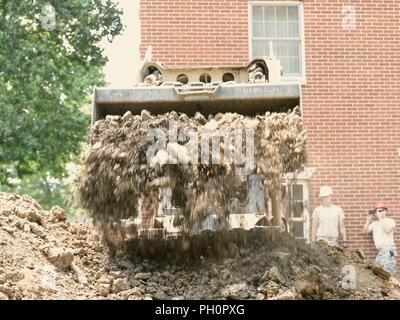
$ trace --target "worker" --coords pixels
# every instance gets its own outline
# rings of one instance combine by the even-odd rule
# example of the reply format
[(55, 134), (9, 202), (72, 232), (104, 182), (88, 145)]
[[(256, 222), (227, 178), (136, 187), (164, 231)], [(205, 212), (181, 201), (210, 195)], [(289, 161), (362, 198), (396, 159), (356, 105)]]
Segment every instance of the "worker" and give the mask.
[(375, 263), (394, 276), (396, 276), (396, 256), (397, 254), (394, 240), (395, 222), (392, 218), (385, 217), (388, 211), (388, 206), (383, 202), (377, 202), (374, 207), (374, 210), (368, 215), (367, 220), (364, 226), (364, 232), (368, 233), (372, 232), (374, 243), (378, 253), (376, 257)]
[(339, 236), (342, 236), (343, 248), (347, 248), (347, 239), (345, 225), (345, 217), (342, 208), (332, 203), (332, 198), (333, 192), (331, 187), (327, 186), (322, 186), (320, 190), (321, 205), (314, 209), (312, 217), (312, 242), (323, 240), (331, 246), (339, 246)]

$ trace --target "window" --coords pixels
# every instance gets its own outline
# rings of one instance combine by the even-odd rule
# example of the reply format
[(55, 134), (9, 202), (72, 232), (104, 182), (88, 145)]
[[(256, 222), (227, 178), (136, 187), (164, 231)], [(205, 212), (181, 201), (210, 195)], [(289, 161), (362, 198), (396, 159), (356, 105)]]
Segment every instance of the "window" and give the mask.
[(295, 238), (299, 239), (303, 239), (309, 242), (309, 223), (310, 219), (309, 214), (307, 207), (308, 199), (308, 186), (306, 181), (288, 181), (286, 185), (287, 205), (287, 222), (288, 230)]
[(254, 3), (250, 4), (250, 18), (251, 58), (270, 57), (274, 56), (280, 60), (283, 70), (283, 77), (302, 77), (304, 74), (303, 59), (303, 50), (302, 9), (301, 3), (278, 3), (273, 2), (261, 3)]

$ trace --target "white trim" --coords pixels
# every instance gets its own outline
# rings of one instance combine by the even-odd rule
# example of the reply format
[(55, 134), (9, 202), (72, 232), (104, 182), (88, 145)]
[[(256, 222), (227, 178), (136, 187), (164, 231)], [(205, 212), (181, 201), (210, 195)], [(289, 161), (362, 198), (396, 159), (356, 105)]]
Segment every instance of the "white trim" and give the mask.
[(249, 61), (252, 61), (253, 51), (252, 45), (253, 23), (252, 6), (257, 5), (263, 5), (267, 4), (277, 6), (283, 6), (297, 4), (299, 9), (299, 28), (301, 47), (301, 76), (283, 76), (282, 79), (283, 82), (294, 82), (303, 85), (307, 85), (306, 76), (305, 46), (304, 17), (304, 6), (303, 1), (276, 1), (267, 0), (263, 1), (248, 1), (248, 37), (249, 57)]
[[(304, 120), (303, 106), (302, 93), (301, 87), (303, 84), (305, 85), (306, 83), (299, 83), (299, 87), (300, 97), (299, 105), (301, 117), (302, 120)], [(306, 82), (305, 78), (304, 81), (305, 82)]]
[(298, 4), (303, 3), (303, 0), (294, 1), (284, 1), (266, 0), (262, 0), (260, 1), (249, 1), (249, 3), (258, 5), (267, 3), (271, 4), (275, 4), (275, 2), (277, 6), (285, 6), (285, 4)]
[[(288, 223), (293, 222), (303, 222), (303, 236), (307, 243), (310, 243), (311, 235), (310, 231), (311, 227), (310, 221), (311, 219), (311, 213), (309, 210), (309, 183), (316, 170), (316, 167), (305, 167), (303, 171), (298, 172), (294, 173), (287, 173), (283, 175), (282, 181), (286, 188), (288, 193), (288, 186), (298, 185), (302, 185), (303, 189), (303, 205), (304, 203), (303, 212), (303, 218), (292, 218), (288, 217)], [(292, 233), (292, 229), (290, 232)]]
[(308, 210), (309, 199), (308, 180), (307, 181), (303, 181), (303, 195), (304, 203), (303, 214), (304, 218), (303, 229), (303, 233), (305, 240), (306, 238), (307, 243), (310, 243), (310, 214)]
[[(308, 186), (309, 180), (307, 179), (295, 180), (293, 184), (289, 181), (293, 179), (284, 179), (285, 185), (286, 183), (287, 192), (289, 192), (288, 187), (292, 187), (294, 185), (301, 185), (303, 192), (303, 200), (302, 198), (303, 206), (303, 218), (291, 218), (292, 211), (287, 213), (289, 214), (287, 223), (294, 222), (303, 223), (303, 237), (295, 237), (298, 239), (304, 239), (308, 244), (310, 241), (310, 213), (308, 209), (309, 199), (309, 193)], [(293, 236), (292, 230), (289, 231)], [(293, 188), (291, 191), (293, 197)], [(296, 200), (291, 199), (295, 202)]]
[(306, 68), (305, 49), (305, 37), (304, 18), (304, 4), (302, 1), (299, 6), (300, 26), (301, 45), (302, 61), (302, 76), (300, 81), (302, 85), (306, 85)]

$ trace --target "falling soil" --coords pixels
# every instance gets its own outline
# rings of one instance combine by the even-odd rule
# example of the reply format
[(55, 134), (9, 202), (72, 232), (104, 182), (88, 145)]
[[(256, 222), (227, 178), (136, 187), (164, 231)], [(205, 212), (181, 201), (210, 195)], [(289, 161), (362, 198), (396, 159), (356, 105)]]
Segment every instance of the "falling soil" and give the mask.
[(89, 210), (97, 223), (107, 231), (122, 219), (137, 217), (139, 210), (139, 197), (144, 194), (153, 204), (157, 186), (168, 186), (172, 188), (174, 200), (183, 211), (180, 227), (182, 233), (189, 233), (193, 226), (202, 222), (211, 214), (210, 207), (217, 208), (213, 213), (217, 215), (221, 229), (226, 229), (226, 220), (230, 213), (229, 202), (242, 196), (243, 182), (247, 176), (255, 174), (261, 176), (266, 194), (271, 194), (280, 188), (282, 175), (287, 172), (295, 172), (304, 168), (306, 160), (306, 135), (302, 125), (302, 120), (296, 109), (287, 113), (271, 113), (250, 117), (232, 113), (218, 114), (207, 119), (199, 113), (192, 117), (174, 112), (154, 116), (143, 110), (141, 115), (133, 116), (129, 111), (123, 116), (108, 116), (103, 120), (97, 121), (91, 130), (90, 149), (86, 156), (78, 194), (80, 204)]

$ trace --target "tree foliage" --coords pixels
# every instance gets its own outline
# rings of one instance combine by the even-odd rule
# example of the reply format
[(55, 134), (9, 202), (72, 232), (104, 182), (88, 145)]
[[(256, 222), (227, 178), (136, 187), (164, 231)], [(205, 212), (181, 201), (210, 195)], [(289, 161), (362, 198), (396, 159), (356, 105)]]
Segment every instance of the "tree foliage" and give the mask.
[(88, 100), (93, 87), (103, 84), (102, 66), (107, 62), (98, 43), (105, 37), (112, 38), (122, 31), (119, 10), (113, 0), (28, 0), (22, 1), (0, 0), (0, 182), (7, 183), (10, 177), (26, 177), (34, 173), (44, 176), (50, 172), (52, 176), (61, 178), (65, 173), (65, 164), (70, 161), (74, 155), (78, 155), (89, 125), (89, 116), (82, 113), (80, 109)]

